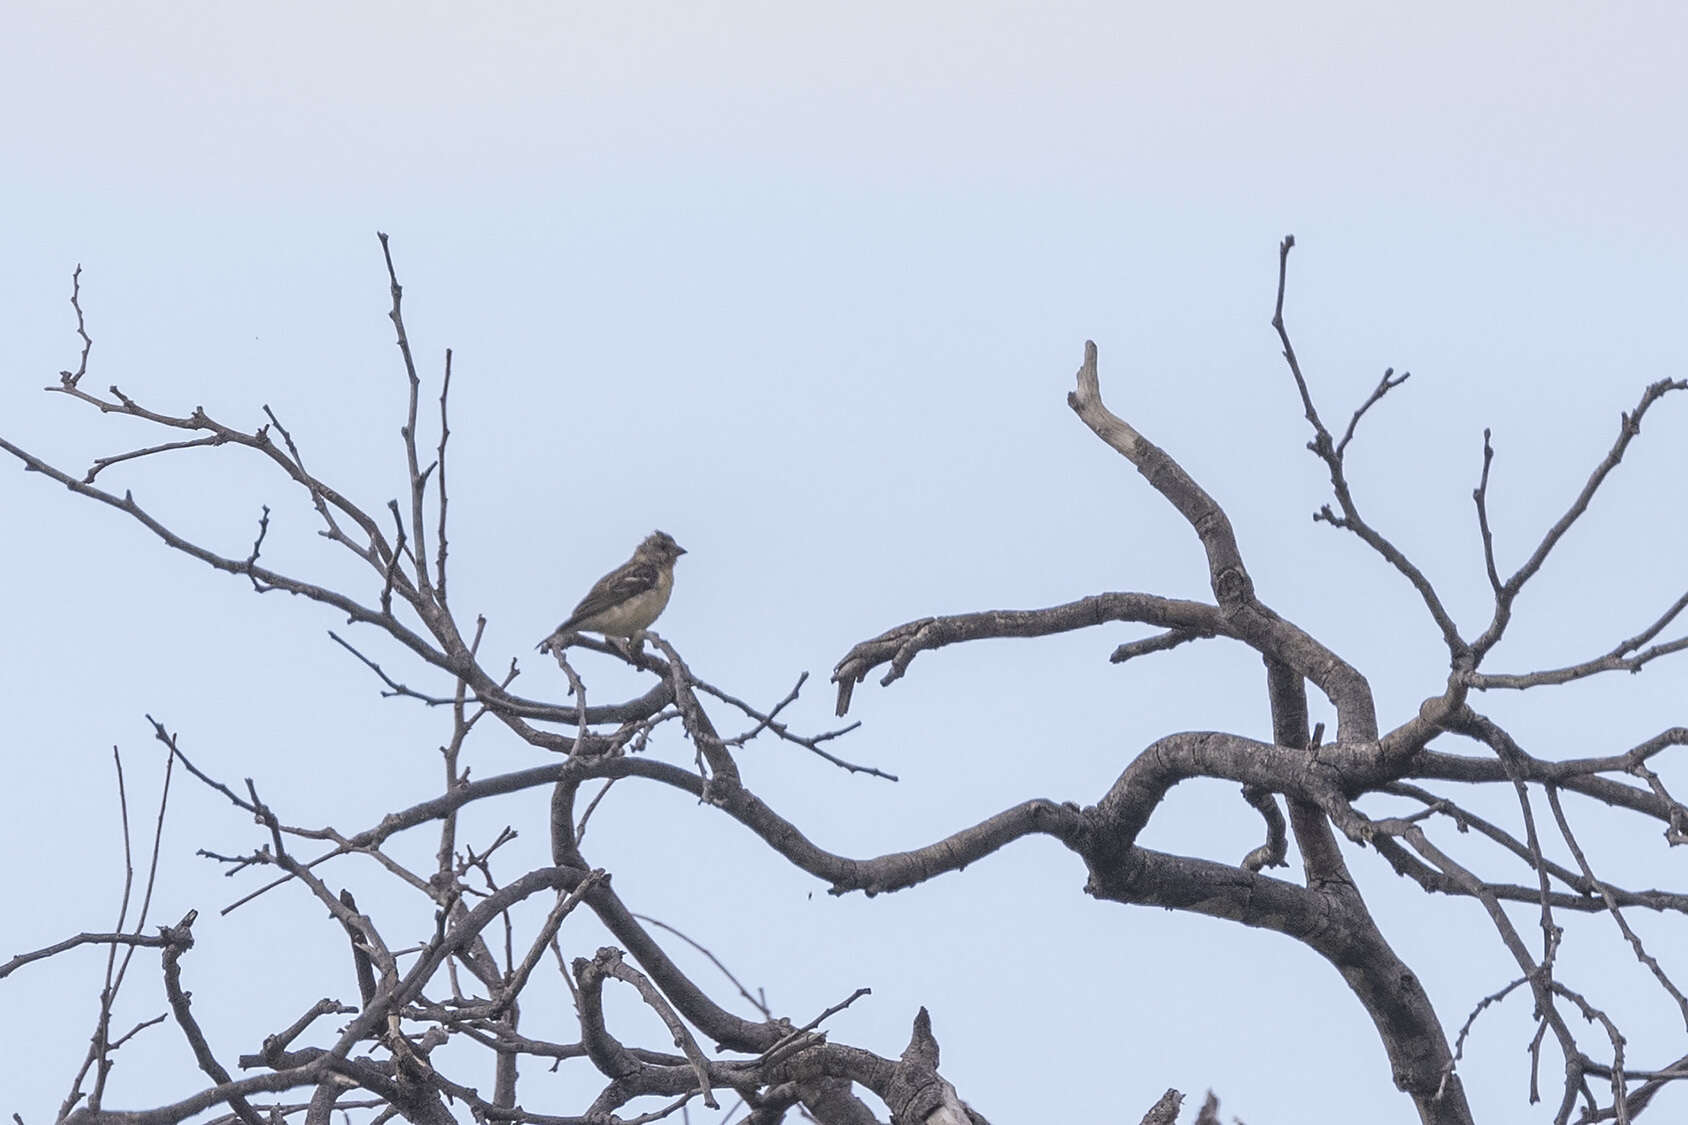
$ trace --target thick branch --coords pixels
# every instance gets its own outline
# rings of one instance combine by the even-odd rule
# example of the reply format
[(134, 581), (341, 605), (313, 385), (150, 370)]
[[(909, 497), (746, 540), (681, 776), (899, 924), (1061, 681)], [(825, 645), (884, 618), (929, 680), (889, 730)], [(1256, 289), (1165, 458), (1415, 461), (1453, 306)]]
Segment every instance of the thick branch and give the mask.
[(1225, 865), (1136, 847), (1098, 867), (1093, 862), (1087, 892), (1101, 899), (1189, 911), (1283, 934), (1308, 946), (1332, 964), (1368, 1012), (1380, 1034), (1391, 1061), (1395, 1084), (1413, 1098), (1423, 1121), (1437, 1125), (1468, 1125), (1473, 1120), (1457, 1075), (1443, 1085), (1451, 1066), (1451, 1053), (1435, 1011), (1415, 974), (1396, 956), (1366, 914), (1353, 911), (1349, 899)]
[[(1309, 887), (1334, 882), (1353, 884), (1327, 819), (1316, 803), (1293, 795), (1289, 800), (1290, 818)], [(1308, 712), (1304, 680), (1285, 664), (1268, 658), (1266, 662), (1269, 698), (1275, 743), (1280, 746), (1306, 751), (1309, 745)]]
[(1119, 620), (1187, 630), (1194, 634), (1212, 635), (1230, 632), (1217, 607), (1202, 603), (1138, 593), (1106, 593), (1043, 609), (989, 611), (938, 618), (924, 618), (894, 628), (854, 646), (837, 665), (831, 678), (839, 685), (837, 714), (842, 717), (848, 710), (853, 687), (878, 665), (890, 664), (880, 683), (887, 686), (903, 676), (917, 654), (961, 642), (996, 638), (1049, 636)]
[(1095, 342), (1085, 341), (1083, 362), (1077, 373), (1077, 389), (1068, 395), (1068, 404), (1097, 436), (1127, 459), (1152, 486), (1185, 518), (1197, 535), (1207, 555), (1212, 590), (1222, 610), (1229, 611), (1252, 596), (1252, 583), (1244, 566), (1230, 521), (1220, 506), (1171, 457), (1103, 405), (1100, 393)]

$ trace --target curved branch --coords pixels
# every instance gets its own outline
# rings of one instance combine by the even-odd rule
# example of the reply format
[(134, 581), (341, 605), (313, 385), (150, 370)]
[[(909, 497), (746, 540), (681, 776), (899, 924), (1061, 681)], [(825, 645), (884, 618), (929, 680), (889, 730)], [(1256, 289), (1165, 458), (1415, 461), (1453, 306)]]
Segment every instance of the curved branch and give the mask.
[(593, 778), (641, 777), (663, 783), (708, 802), (745, 826), (777, 852), (800, 869), (829, 883), (832, 895), (861, 891), (871, 896), (911, 887), (947, 872), (959, 870), (1022, 837), (1035, 834), (1050, 835), (1077, 850), (1090, 833), (1089, 819), (1074, 805), (1031, 799), (923, 847), (858, 861), (829, 852), (810, 842), (800, 830), (741, 785), (716, 776), (706, 784), (698, 774), (667, 763), (637, 757), (571, 762), (573, 784)]
[(1133, 464), (1144, 478), (1185, 517), (1201, 542), (1208, 561), (1210, 583), (1227, 627), (1224, 634), (1240, 639), (1264, 655), (1279, 658), (1317, 685), (1338, 710), (1338, 741), (1367, 741), (1378, 737), (1375, 704), (1367, 681), (1356, 669), (1259, 600), (1242, 560), (1231, 524), (1220, 505), (1188, 475), (1178, 462), (1105, 407), (1100, 397), (1097, 346), (1087, 340), (1075, 391), (1068, 394), (1069, 405), (1098, 436)]
[(737, 1016), (718, 1005), (678, 967), (626, 906), (608, 881), (599, 881), (587, 891), (585, 901), (604, 925), (636, 960), (677, 1009), (702, 1032), (725, 1048), (760, 1054), (778, 1044), (789, 1031), (789, 1024), (776, 1020), (753, 1021)]
[(1086, 892), (1105, 900), (1183, 910), (1276, 932), (1297, 940), (1330, 962), (1365, 1008), (1379, 1032), (1391, 1061), (1395, 1085), (1413, 1098), (1425, 1123), (1469, 1125), (1472, 1119), (1459, 1078), (1451, 1073), (1451, 1051), (1433, 1007), (1418, 978), (1396, 955), (1353, 895), (1301, 887), (1275, 878), (1218, 863), (1136, 847), (1100, 866), (1092, 865)]
[[(1094, 839), (1099, 845), (1104, 841), (1109, 852), (1130, 848), (1168, 792), (1176, 783), (1200, 777), (1220, 778), (1287, 794), (1315, 805), (1351, 839), (1364, 844), (1373, 836), (1373, 825), (1350, 805), (1341, 787), (1357, 783), (1354, 775), (1367, 761), (1346, 748), (1327, 748), (1331, 759), (1222, 732), (1185, 732), (1161, 738), (1142, 751), (1125, 769), (1095, 809)], [(1335, 763), (1349, 763), (1349, 770)]]
[[(1096, 344), (1087, 340), (1075, 390), (1068, 395), (1069, 405), (1101, 439), (1123, 456), (1185, 517), (1203, 545), (1218, 606), (1140, 594), (1103, 594), (1043, 610), (1001, 611), (913, 621), (854, 647), (834, 670), (833, 680), (839, 684), (837, 714), (846, 714), (854, 686), (877, 664), (891, 663), (883, 683), (895, 682), (918, 652), (962, 640), (1004, 636), (1038, 636), (1068, 631), (1110, 620), (1130, 620), (1199, 635), (1225, 635), (1242, 641), (1263, 654), (1281, 660), (1320, 688), (1338, 711), (1338, 742), (1372, 741), (1378, 737), (1375, 705), (1365, 676), (1305, 632), (1257, 600), (1228, 518), (1221, 507), (1174, 459), (1105, 407), (1100, 397)], [(1169, 637), (1116, 650), (1116, 660), (1164, 646)]]
[[(675, 1044), (684, 1054), (693, 1079), (705, 1105), (712, 1109), (720, 1108), (713, 1096), (708, 1062), (688, 1029), (650, 980), (622, 960), (620, 949), (601, 947), (593, 959), (576, 958), (573, 967), (580, 989), (583, 1043), (593, 1061), (607, 1075), (619, 1078), (647, 1067), (611, 1036), (604, 1021), (602, 1006), (602, 985), (604, 980), (613, 977), (631, 985), (669, 1030)], [(684, 1093), (687, 1089), (668, 1089), (657, 1092)]]
[(1068, 632), (1109, 622), (1136, 622), (1187, 631), (1191, 634), (1210, 635), (1230, 632), (1217, 606), (1148, 594), (1123, 592), (1098, 594), (1055, 606), (1033, 610), (996, 610), (950, 616), (924, 618), (898, 626), (853, 647), (836, 666), (831, 679), (839, 685), (837, 715), (846, 715), (855, 683), (860, 683), (875, 666), (890, 664), (880, 683), (885, 687), (901, 678), (918, 653), (968, 641), (1013, 637), (1038, 637)]
[(1232, 526), (1222, 507), (1171, 457), (1105, 406), (1100, 395), (1097, 366), (1098, 352), (1094, 341), (1085, 341), (1083, 362), (1077, 373), (1077, 388), (1068, 394), (1068, 404), (1097, 436), (1127, 459), (1150, 484), (1186, 519), (1200, 540), (1207, 557), (1212, 590), (1222, 609), (1228, 611), (1252, 597), (1252, 583), (1244, 566)]

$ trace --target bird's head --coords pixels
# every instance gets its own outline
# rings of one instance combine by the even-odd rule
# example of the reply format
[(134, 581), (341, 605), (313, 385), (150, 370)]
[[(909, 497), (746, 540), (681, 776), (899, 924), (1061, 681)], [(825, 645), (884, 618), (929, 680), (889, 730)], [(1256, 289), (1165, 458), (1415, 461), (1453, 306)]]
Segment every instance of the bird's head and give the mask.
[(637, 552), (642, 556), (664, 562), (671, 562), (687, 552), (673, 538), (663, 531), (658, 530), (654, 532), (641, 543)]

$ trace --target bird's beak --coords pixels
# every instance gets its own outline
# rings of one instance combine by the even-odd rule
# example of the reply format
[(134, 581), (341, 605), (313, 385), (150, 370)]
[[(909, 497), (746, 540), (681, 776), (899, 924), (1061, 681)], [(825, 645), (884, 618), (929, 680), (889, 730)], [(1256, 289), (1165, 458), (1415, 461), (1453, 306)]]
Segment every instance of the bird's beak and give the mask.
[(675, 548), (675, 556), (677, 557), (687, 553), (686, 549), (679, 547), (676, 543)]

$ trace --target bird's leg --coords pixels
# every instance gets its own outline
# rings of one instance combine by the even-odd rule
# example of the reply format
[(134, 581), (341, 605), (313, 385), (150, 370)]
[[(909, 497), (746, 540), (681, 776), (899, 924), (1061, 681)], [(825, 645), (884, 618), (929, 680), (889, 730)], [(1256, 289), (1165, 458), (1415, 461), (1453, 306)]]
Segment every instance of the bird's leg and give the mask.
[(638, 665), (642, 662), (644, 641), (646, 634), (645, 630), (641, 629), (624, 639), (618, 638), (614, 641), (618, 649), (629, 663)]

